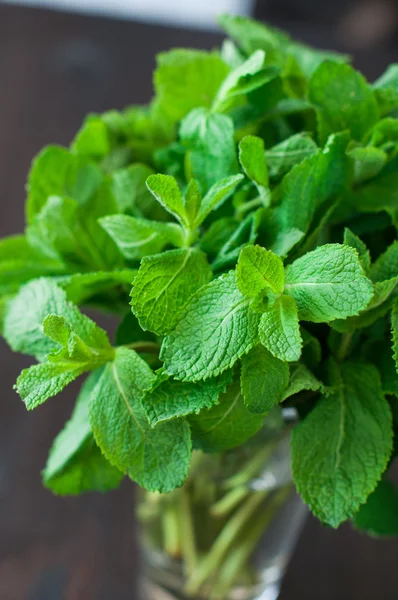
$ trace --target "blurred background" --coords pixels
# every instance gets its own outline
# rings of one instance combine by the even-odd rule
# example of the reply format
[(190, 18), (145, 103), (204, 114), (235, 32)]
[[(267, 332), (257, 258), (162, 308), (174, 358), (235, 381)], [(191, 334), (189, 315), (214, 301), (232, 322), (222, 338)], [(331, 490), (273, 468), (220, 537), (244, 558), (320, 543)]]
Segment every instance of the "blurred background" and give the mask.
[[(316, 0), (204, 0), (195, 3), (183, 0), (11, 0), (0, 4), (0, 236), (22, 231), (23, 225), (24, 185), (31, 158), (47, 143), (68, 144), (86, 114), (148, 101), (152, 92), (151, 76), (156, 52), (178, 46), (209, 48), (219, 44), (222, 38), (214, 23), (214, 16), (225, 11), (255, 16), (285, 29), (298, 38), (319, 47), (341, 50), (355, 55), (355, 64), (371, 79), (376, 78), (390, 62), (398, 62), (398, 2), (394, 0), (336, 0), (324, 3)], [(133, 515), (134, 487), (126, 482), (121, 489), (105, 496), (90, 494), (80, 498), (57, 499), (41, 487), (40, 475), (52, 440), (70, 414), (76, 388), (71, 385), (67, 392), (28, 415), (12, 388), (19, 371), (29, 364), (29, 359), (13, 355), (0, 339), (0, 369), (2, 393), (0, 412), (0, 600), (136, 600), (137, 556)], [(285, 580), (280, 600), (396, 600), (398, 541), (380, 541), (369, 539), (344, 526), (337, 532), (328, 530), (309, 517)]]

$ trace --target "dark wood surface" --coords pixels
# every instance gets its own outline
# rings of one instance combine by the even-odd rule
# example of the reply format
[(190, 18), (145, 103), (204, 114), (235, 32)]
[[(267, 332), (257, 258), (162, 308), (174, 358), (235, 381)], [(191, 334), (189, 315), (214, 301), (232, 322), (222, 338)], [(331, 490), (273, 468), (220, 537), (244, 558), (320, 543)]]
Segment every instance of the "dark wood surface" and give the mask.
[[(217, 35), (12, 7), (1, 5), (0, 11), (0, 235), (22, 231), (25, 176), (32, 156), (44, 145), (50, 142), (67, 144), (86, 113), (149, 100), (151, 93), (151, 77), (155, 52), (175, 46), (211, 47), (220, 41)], [(70, 413), (76, 387), (29, 415), (12, 389), (17, 374), (30, 360), (15, 355), (0, 341), (1, 406), (0, 411), (0, 600), (137, 600), (136, 583), (139, 568), (134, 529), (133, 505), (134, 487), (128, 484), (106, 496), (89, 495), (79, 498), (58, 499), (41, 487), (40, 471), (45, 463), (48, 447)], [(337, 532), (325, 529), (310, 517), (285, 578), (281, 600), (393, 600), (397, 598), (398, 578), (397, 574), (398, 542), (370, 540), (344, 527)], [(391, 48), (368, 60), (365, 55), (358, 62), (374, 76), (391, 58)], [(319, 34), (308, 29), (300, 36), (321, 44)], [(328, 45), (334, 44), (333, 37), (328, 37)]]

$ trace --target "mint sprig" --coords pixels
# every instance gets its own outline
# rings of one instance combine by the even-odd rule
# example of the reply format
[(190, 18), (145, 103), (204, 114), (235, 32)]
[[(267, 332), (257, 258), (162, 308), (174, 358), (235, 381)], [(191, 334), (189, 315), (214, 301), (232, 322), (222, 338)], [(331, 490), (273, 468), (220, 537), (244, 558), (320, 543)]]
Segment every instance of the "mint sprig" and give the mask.
[[(349, 64), (349, 57), (309, 48), (277, 30), (243, 17), (224, 15), (219, 22), (231, 38), (219, 51), (176, 49), (160, 54), (154, 76), (155, 97), (150, 104), (88, 116), (69, 147), (48, 146), (35, 158), (28, 176), (25, 233), (0, 240), (0, 329), (12, 350), (33, 356), (38, 362), (20, 374), (15, 387), (29, 410), (35, 408), (87, 373), (71, 418), (54, 442), (43, 476), (44, 484), (59, 495), (113, 489), (125, 475), (149, 490), (166, 493), (182, 485), (189, 472), (192, 449), (221, 454), (247, 442), (266, 424), (283, 418), (284, 406), (295, 407), (299, 421), (293, 433), (292, 462), (296, 487), (319, 520), (335, 527), (350, 519), (357, 528), (383, 536), (397, 533), (396, 494), (385, 474), (396, 453), (398, 366), (398, 70), (394, 64), (372, 85)], [(115, 344), (85, 312), (87, 305), (119, 317)], [(381, 518), (383, 502), (388, 506), (388, 516)]]

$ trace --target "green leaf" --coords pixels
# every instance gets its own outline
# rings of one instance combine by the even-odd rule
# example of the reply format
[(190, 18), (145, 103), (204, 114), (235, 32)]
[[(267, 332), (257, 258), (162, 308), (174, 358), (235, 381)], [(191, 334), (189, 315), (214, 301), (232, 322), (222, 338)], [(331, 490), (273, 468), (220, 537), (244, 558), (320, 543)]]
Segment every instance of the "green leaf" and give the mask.
[(235, 265), (242, 249), (246, 246), (252, 244), (256, 241), (264, 209), (258, 209), (258, 210), (247, 215), (237, 226), (232, 234), (222, 246), (212, 264), (212, 267), (214, 271), (227, 268)]
[(200, 239), (199, 244), (200, 249), (210, 256), (214, 256), (219, 253), (221, 249), (228, 241), (235, 232), (239, 224), (238, 220), (233, 217), (223, 217), (211, 223), (207, 230)]
[(398, 300), (394, 302), (394, 303), (391, 315), (391, 326), (392, 336), (393, 348), (392, 346), (393, 352), (393, 357), (395, 361), (397, 373), (398, 373)]
[(398, 64), (391, 64), (383, 74), (374, 82), (373, 86), (381, 114), (385, 115), (398, 108)]
[(289, 57), (292, 56), (296, 59), (299, 66), (306, 76), (310, 76), (317, 66), (326, 60), (335, 60), (346, 61), (348, 56), (329, 51), (316, 50), (305, 45), (291, 40), (288, 35), (281, 31), (249, 18), (236, 15), (224, 14), (218, 20), (221, 26), (228, 34), (244, 51), (248, 55), (252, 54), (255, 50), (261, 49), (265, 51), (268, 55), (272, 56), (272, 62), (284, 65)]
[(383, 394), (379, 375), (376, 368), (369, 364), (347, 362), (341, 366), (333, 365), (330, 384), (337, 388), (320, 401), (300, 425), (294, 429), (292, 441), (292, 470), (297, 489), (316, 516), (331, 527), (337, 527), (344, 521), (352, 517), (376, 486), (389, 461), (392, 450), (392, 419), (390, 407)]
[(239, 358), (246, 353), (256, 344), (258, 323), (260, 317), (249, 310), (249, 302), (241, 293), (237, 287), (235, 273), (231, 272), (213, 281), (198, 291), (191, 299), (177, 323), (174, 331), (165, 338), (161, 352), (161, 358), (168, 374), (181, 381), (196, 381), (213, 377), (232, 367)]
[(292, 369), (288, 383), (287, 389), (285, 390), (281, 400), (285, 400), (290, 397), (303, 391), (311, 391), (315, 392), (320, 390), (324, 391), (323, 385), (305, 365), (299, 364)]
[(67, 268), (62, 261), (50, 257), (38, 249), (31, 246), (25, 236), (19, 235), (14, 235), (0, 240), (0, 294), (10, 294), (17, 291), (21, 285), (32, 279), (42, 276), (49, 275), (56, 275), (64, 273)]
[(269, 205), (270, 199), (269, 193), (268, 191), (269, 181), (267, 165), (265, 158), (265, 149), (264, 142), (261, 138), (254, 136), (245, 136), (241, 141), (239, 145), (239, 159), (243, 169), (247, 176), (251, 179), (258, 189), (259, 195), (263, 198), (265, 206)]
[(213, 185), (201, 201), (200, 208), (196, 219), (193, 225), (194, 227), (198, 227), (212, 211), (218, 208), (229, 198), (243, 178), (243, 175), (238, 174), (233, 176), (222, 179)]
[(237, 266), (237, 283), (240, 290), (246, 297), (253, 298), (264, 290), (270, 290), (276, 294), (282, 293), (284, 288), (284, 269), (282, 259), (272, 252), (265, 249), (259, 246), (247, 246), (241, 250)]
[(101, 117), (93, 114), (87, 116), (81, 128), (76, 135), (71, 145), (71, 149), (75, 154), (96, 160), (99, 160), (103, 158), (111, 152), (111, 141), (107, 125)]
[(15, 388), (26, 406), (27, 410), (32, 410), (42, 404), (48, 399), (58, 394), (71, 382), (89, 369), (85, 363), (78, 363), (72, 364), (66, 360), (57, 362), (45, 362), (23, 370), (19, 376), (16, 383)]
[(145, 256), (160, 252), (169, 244), (180, 248), (184, 243), (184, 233), (182, 229), (179, 225), (172, 223), (165, 223), (137, 218), (125, 215), (111, 215), (103, 218), (99, 220), (100, 224), (110, 236), (118, 247), (123, 256), (129, 260), (139, 260)]
[(350, 247), (337, 244), (326, 244), (303, 256), (287, 267), (285, 271), (285, 291), (294, 298), (297, 303), (300, 319), (315, 322), (327, 322), (338, 318), (343, 319), (349, 316), (356, 315), (367, 307), (373, 295), (373, 286), (364, 274), (356, 251)]
[(182, 119), (188, 112), (199, 106), (211, 107), (220, 85), (229, 72), (228, 66), (222, 61), (217, 52), (207, 52), (198, 50), (180, 49), (174, 49), (166, 53), (157, 54), (157, 68), (154, 74), (154, 85), (160, 105), (167, 116), (175, 121)]
[(58, 495), (75, 495), (90, 491), (106, 492), (119, 486), (123, 475), (105, 459), (93, 438), (89, 421), (89, 402), (91, 394), (103, 370), (99, 369), (91, 374), (82, 386), (71, 418), (53, 442), (43, 474), (43, 484)]
[(178, 220), (183, 225), (188, 226), (184, 203), (179, 187), (175, 179), (169, 175), (157, 174), (148, 176), (146, 184), (149, 190), (160, 204)]
[(204, 192), (221, 179), (234, 175), (238, 172), (234, 135), (234, 126), (232, 121), (228, 116), (210, 112), (201, 108), (197, 108), (189, 113), (181, 123), (179, 135), (182, 143), (187, 150), (186, 167), (189, 176), (198, 180)]
[[(370, 268), (371, 264), (371, 260), (370, 253), (365, 244), (365, 243), (348, 228), (346, 227), (344, 230), (344, 245), (349, 246), (357, 250), (360, 262), (365, 273), (369, 273)], [(374, 279), (371, 277), (372, 281)]]
[(134, 282), (131, 301), (132, 309), (139, 321), (142, 329), (153, 331), (160, 335), (167, 333), (172, 330), (183, 308), (193, 294), (204, 285), (210, 281), (212, 274), (204, 254), (200, 251), (192, 248), (173, 250), (144, 258)]
[(296, 165), (300, 163), (307, 158), (316, 154), (319, 149), (308, 133), (304, 132), (294, 135), (267, 150), (266, 153), (266, 160), (270, 177), (274, 179), (279, 178), (287, 173)]
[(211, 379), (205, 382), (199, 382), (195, 383), (174, 381), (170, 379), (163, 380), (161, 376), (159, 381), (151, 391), (147, 393), (142, 402), (151, 427), (157, 425), (157, 423), (193, 414), (197, 414), (203, 409), (208, 409), (217, 404), (220, 393), (225, 392), (229, 377), (222, 376), (217, 379)]
[(43, 329), (43, 323), (48, 314), (57, 315), (64, 318), (76, 334), (81, 338), (84, 343), (93, 348), (106, 350), (111, 348), (106, 333), (85, 315), (81, 314), (77, 307), (67, 301), (66, 293), (52, 281), (48, 279), (37, 279), (25, 285), (10, 303), (5, 319), (4, 328), (4, 335), (8, 343), (14, 351), (32, 355), (39, 359), (43, 359), (48, 354), (60, 349), (60, 344), (46, 336)]
[(382, 479), (374, 491), (368, 498), (366, 502), (353, 517), (353, 524), (355, 528), (369, 535), (377, 537), (393, 537), (398, 536), (398, 491), (395, 485), (386, 479)]
[(354, 182), (357, 184), (370, 179), (378, 175), (387, 163), (388, 157), (386, 153), (380, 149), (370, 146), (368, 147), (357, 147), (347, 151), (348, 156), (354, 161)]
[[(279, 202), (273, 213), (266, 232), (266, 239), (264, 245), (278, 254), (283, 255), (300, 239), (310, 228), (316, 214), (327, 210), (335, 200), (336, 196), (345, 190), (351, 177), (351, 170), (349, 160), (346, 154), (346, 150), (349, 138), (345, 132), (330, 137), (324, 149), (309, 157), (294, 167), (284, 178), (281, 184)], [(286, 236), (292, 236), (289, 245), (286, 244)]]
[(352, 137), (359, 142), (376, 123), (379, 117), (377, 104), (372, 90), (362, 75), (353, 69), (350, 65), (334, 62), (325, 62), (319, 66), (312, 76), (309, 83), (309, 99), (317, 107), (318, 119), (318, 131), (321, 144), (325, 143), (329, 135), (339, 131), (350, 130)]
[(261, 87), (275, 76), (275, 69), (264, 68), (265, 58), (265, 53), (261, 50), (256, 50), (247, 60), (232, 70), (224, 80), (219, 89), (212, 107), (213, 111), (217, 111), (222, 112), (229, 109), (234, 100), (251, 92)]
[(392, 217), (394, 224), (398, 224), (398, 173), (397, 169), (398, 165), (398, 157), (390, 161), (380, 174), (368, 182), (365, 183), (351, 193), (347, 200), (359, 212), (364, 212), (375, 213), (385, 211)]
[(94, 334), (91, 338), (91, 345), (87, 344), (73, 329), (64, 317), (55, 315), (47, 315), (43, 323), (43, 333), (61, 348), (47, 356), (47, 362), (25, 369), (17, 379), (16, 388), (19, 394), (25, 403), (28, 410), (32, 410), (60, 392), (79, 375), (89, 371), (94, 370), (113, 359), (114, 352), (104, 331), (100, 329), (86, 317), (82, 317), (80, 325), (90, 330)]
[(393, 278), (398, 275), (398, 241), (394, 241), (387, 249), (384, 253), (380, 255), (376, 261), (372, 265), (370, 271), (370, 278), (375, 282), (382, 282)]
[(102, 180), (102, 175), (97, 167), (74, 155), (64, 148), (57, 146), (48, 146), (42, 150), (32, 163), (32, 167), (28, 178), (27, 187), (28, 195), (26, 205), (27, 222), (32, 223), (34, 217), (44, 206), (49, 196), (67, 196), (83, 203), (94, 194)]
[(287, 364), (275, 357), (263, 347), (259, 345), (252, 349), (247, 355), (242, 358), (241, 387), (246, 407), (250, 413), (264, 413), (268, 412), (277, 404), (282, 400), (283, 394), (289, 382), (289, 368)]
[(194, 179), (191, 179), (186, 189), (185, 196), (185, 210), (189, 224), (191, 229), (193, 229), (197, 216), (199, 212), (202, 200), (202, 196), (198, 182)]
[(194, 447), (206, 452), (223, 452), (238, 446), (242, 444), (252, 437), (260, 430), (264, 423), (264, 415), (250, 413), (244, 403), (238, 380), (229, 386), (226, 392), (219, 397), (219, 404), (208, 410), (203, 410), (200, 414), (189, 419)]
[(259, 336), (261, 344), (266, 348), (277, 358), (283, 361), (292, 362), (299, 360), (301, 354), (302, 344), (302, 340), (300, 332), (297, 307), (294, 299), (287, 296), (281, 295), (275, 302), (262, 316), (259, 326)]
[(56, 278), (56, 284), (65, 291), (69, 301), (78, 305), (89, 301), (90, 303), (95, 302), (103, 294), (109, 302), (111, 291), (119, 288), (128, 294), (131, 288), (131, 284), (138, 271), (130, 269), (116, 269), (110, 272), (105, 271), (85, 273), (77, 273)]
[(169, 492), (182, 484), (188, 472), (191, 453), (191, 444), (189, 428), (185, 420), (178, 419), (165, 423), (161, 423), (154, 428), (150, 426), (141, 403), (143, 396), (154, 385), (155, 377), (148, 365), (133, 350), (118, 348), (114, 362), (106, 366), (91, 396), (90, 407), (90, 423), (97, 443), (111, 464), (150, 491)]
[(112, 174), (111, 185), (111, 189), (119, 210), (119, 212), (129, 214), (135, 217), (151, 219), (164, 221), (168, 218), (168, 214), (155, 198), (146, 186), (146, 182), (149, 176), (154, 174), (152, 169), (144, 164), (137, 163), (116, 171)]

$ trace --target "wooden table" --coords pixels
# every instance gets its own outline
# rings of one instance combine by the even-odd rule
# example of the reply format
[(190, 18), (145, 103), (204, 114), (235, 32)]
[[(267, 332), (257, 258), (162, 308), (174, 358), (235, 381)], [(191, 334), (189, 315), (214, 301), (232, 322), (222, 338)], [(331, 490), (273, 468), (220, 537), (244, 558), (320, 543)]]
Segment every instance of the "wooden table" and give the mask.
[[(27, 9), (2, 6), (0, 12), (0, 234), (4, 235), (22, 230), (25, 176), (32, 156), (49, 141), (67, 144), (86, 113), (147, 101), (151, 94), (151, 77), (155, 52), (175, 46), (211, 47), (220, 41), (218, 35)], [(137, 554), (134, 532), (133, 503), (134, 487), (126, 482), (120, 490), (105, 496), (91, 494), (80, 498), (58, 499), (42, 488), (39, 473), (45, 463), (48, 447), (70, 413), (76, 389), (73, 385), (67, 392), (28, 415), (12, 387), (19, 372), (30, 360), (13, 354), (0, 340), (1, 403), (0, 416), (0, 600), (136, 600)], [(284, 582), (281, 600), (395, 600), (397, 596), (397, 572), (398, 542), (385, 542), (368, 539), (344, 527), (337, 532), (325, 529), (310, 517), (302, 536)], [(374, 71), (386, 63), (387, 52), (367, 65)], [(310, 30), (303, 36), (317, 40)]]

